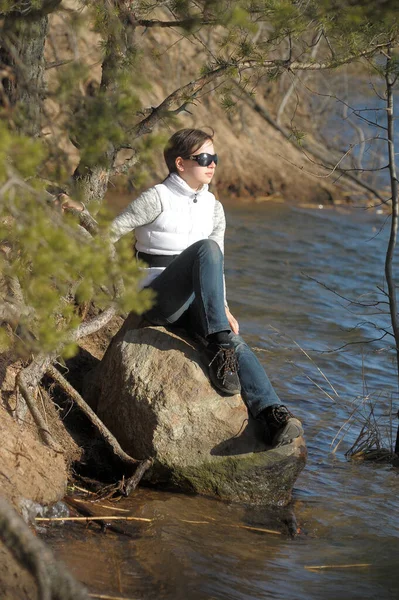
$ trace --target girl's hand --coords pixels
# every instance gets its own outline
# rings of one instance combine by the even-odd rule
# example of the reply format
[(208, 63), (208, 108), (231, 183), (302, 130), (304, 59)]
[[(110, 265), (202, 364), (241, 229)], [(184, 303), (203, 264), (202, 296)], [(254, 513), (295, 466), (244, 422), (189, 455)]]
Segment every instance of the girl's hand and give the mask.
[(238, 334), (239, 332), (239, 326), (238, 322), (235, 317), (231, 314), (230, 310), (226, 307), (226, 315), (231, 329), (234, 334)]
[(61, 208), (62, 212), (69, 209), (74, 209), (80, 212), (84, 210), (84, 205), (80, 202), (76, 201), (71, 198), (66, 194), (63, 193), (58, 195), (56, 204)]

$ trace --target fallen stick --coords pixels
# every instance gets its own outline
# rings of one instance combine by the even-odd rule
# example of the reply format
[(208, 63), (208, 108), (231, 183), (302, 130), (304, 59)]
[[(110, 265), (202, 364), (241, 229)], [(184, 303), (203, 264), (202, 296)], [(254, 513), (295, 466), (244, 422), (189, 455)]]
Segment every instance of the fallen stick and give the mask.
[(83, 492), (90, 495), (96, 495), (95, 492), (90, 491), (85, 489), (85, 488), (80, 487), (74, 484), (71, 487), (72, 490), (75, 489), (79, 491)]
[[(228, 524), (224, 523), (223, 526), (235, 528), (239, 528), (256, 531), (273, 534), (277, 535), (281, 535), (281, 532), (264, 528), (234, 524)], [(210, 525), (214, 523), (212, 523), (208, 521), (199, 521), (191, 520), (179, 519), (180, 522), (183, 522), (191, 524), (208, 524)]]
[(209, 521), (201, 521), (191, 520), (181, 519), (180, 521), (185, 523), (194, 524), (210, 524)]
[[(65, 497), (65, 502), (74, 509), (78, 511), (82, 515), (87, 518), (95, 517), (97, 516), (93, 509), (93, 503), (69, 497)], [(108, 530), (119, 535), (124, 535), (130, 537), (132, 537), (130, 533), (121, 528), (116, 525), (111, 523), (108, 519), (101, 519), (94, 522), (100, 526), (103, 532)], [(114, 509), (116, 510), (125, 512), (125, 509)], [(113, 507), (104, 507), (106, 508), (110, 508), (111, 511)], [(131, 513), (131, 511), (126, 510), (126, 512)]]
[(95, 503), (95, 502), (89, 500), (85, 500), (74, 498), (73, 501), (80, 504), (89, 504), (99, 507), (104, 508), (118, 512), (124, 512), (126, 513), (131, 512), (127, 509), (117, 508), (118, 507), (104, 505)]
[(307, 570), (318, 570), (328, 569), (355, 568), (362, 568), (372, 566), (372, 564), (370, 563), (360, 563), (358, 564), (351, 564), (329, 565), (307, 566), (303, 567)]
[(256, 531), (273, 534), (276, 535), (281, 535), (281, 532), (264, 528), (255, 527), (242, 525), (229, 525), (227, 526), (233, 527)]
[(72, 521), (80, 522), (101, 521), (108, 521), (112, 520), (114, 521), (118, 520), (123, 521), (134, 521), (149, 522), (153, 522), (153, 519), (136, 517), (128, 516), (111, 516), (107, 515), (105, 516), (100, 516), (78, 517), (36, 517), (34, 521), (43, 522)]
[(137, 599), (133, 599), (124, 597), (117, 597), (108, 595), (96, 594), (91, 594), (90, 592), (89, 596), (92, 598), (96, 598), (102, 600), (135, 600)]

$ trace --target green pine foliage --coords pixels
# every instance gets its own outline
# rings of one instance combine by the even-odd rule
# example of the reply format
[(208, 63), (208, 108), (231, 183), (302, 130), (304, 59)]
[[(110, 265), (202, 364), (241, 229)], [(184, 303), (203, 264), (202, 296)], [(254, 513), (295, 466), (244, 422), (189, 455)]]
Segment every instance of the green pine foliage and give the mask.
[[(69, 354), (73, 348), (67, 344), (70, 332), (80, 324), (80, 304), (91, 302), (98, 309), (104, 309), (114, 301), (115, 291), (123, 279), (124, 291), (116, 301), (122, 311), (127, 312), (134, 309), (138, 314), (152, 306), (151, 294), (147, 291), (138, 292), (137, 285), (141, 275), (137, 262), (132, 258), (132, 250), (129, 240), (122, 240), (114, 258), (111, 252), (107, 233), (110, 217), (104, 214), (98, 214), (100, 233), (92, 238), (83, 234), (75, 218), (65, 215), (50, 202), (41, 182), (36, 177), (36, 172), (45, 158), (45, 151), (42, 143), (8, 131), (2, 124), (0, 134), (0, 237), (1, 241), (0, 266), (2, 275), (0, 287), (1, 301), (7, 302), (10, 280), (17, 278), (21, 289), (23, 301), (18, 322), (19, 329), (29, 333), (17, 345), (19, 352), (25, 353), (53, 350), (64, 343)], [(4, 346), (6, 337), (3, 329), (0, 344)]]

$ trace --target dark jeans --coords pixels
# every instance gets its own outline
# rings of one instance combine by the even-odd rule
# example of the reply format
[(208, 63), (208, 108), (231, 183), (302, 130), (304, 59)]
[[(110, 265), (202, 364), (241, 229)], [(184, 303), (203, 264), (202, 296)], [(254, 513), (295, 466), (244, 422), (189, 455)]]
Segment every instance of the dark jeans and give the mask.
[(148, 286), (157, 292), (156, 305), (144, 315), (150, 322), (159, 325), (171, 325), (182, 326), (190, 333), (198, 334), (204, 338), (210, 334), (225, 330), (230, 331), (230, 338), (234, 345), (237, 357), (242, 397), (252, 415), (256, 418), (258, 414), (268, 406), (281, 403), (258, 359), (241, 337), (232, 333), (225, 313), (223, 275), (223, 255), (217, 243), (212, 240), (206, 239), (194, 243), (185, 250)]

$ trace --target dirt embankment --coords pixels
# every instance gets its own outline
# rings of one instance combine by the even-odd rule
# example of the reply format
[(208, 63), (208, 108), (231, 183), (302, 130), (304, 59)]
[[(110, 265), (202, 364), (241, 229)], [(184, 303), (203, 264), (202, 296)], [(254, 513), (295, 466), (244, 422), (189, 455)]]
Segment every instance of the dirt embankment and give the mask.
[[(18, 511), (26, 514), (30, 507), (34, 508), (33, 502), (43, 505), (55, 503), (65, 495), (71, 461), (79, 459), (80, 451), (64, 427), (55, 406), (44, 389), (39, 390), (37, 397), (38, 406), (47, 423), (49, 429), (65, 452), (57, 453), (45, 446), (40, 439), (37, 429), (28, 412), (19, 423), (12, 414), (18, 402), (22, 401), (16, 392), (15, 381), (17, 373), (22, 366), (20, 362), (13, 360), (12, 356), (2, 354), (0, 360), (0, 492)], [(38, 597), (33, 579), (20, 568), (0, 543), (0, 598), (14, 600)]]
[[(18, 423), (13, 413), (18, 403), (24, 402), (16, 390), (16, 377), (18, 372), (24, 365), (10, 355), (1, 354), (0, 362), (0, 494), (28, 519), (36, 509), (35, 504), (50, 505), (62, 499), (66, 492), (71, 466), (82, 457), (83, 448), (74, 441), (75, 432), (65, 425), (66, 414), (74, 409), (71, 401), (61, 408), (57, 403), (57, 398), (49, 383), (39, 389), (36, 397), (38, 409), (43, 417), (53, 438), (63, 451), (58, 453), (48, 448), (40, 438), (39, 432), (28, 411)], [(23, 571), (0, 542), (0, 600), (34, 600), (38, 598), (36, 585), (32, 577)], [(92, 360), (101, 359), (110, 340), (119, 328), (123, 320), (118, 316), (100, 332), (86, 338), (80, 352)], [(81, 381), (85, 372), (91, 365), (90, 361), (77, 358), (75, 378)], [(89, 431), (82, 434), (89, 446), (90, 438), (93, 434)]]

